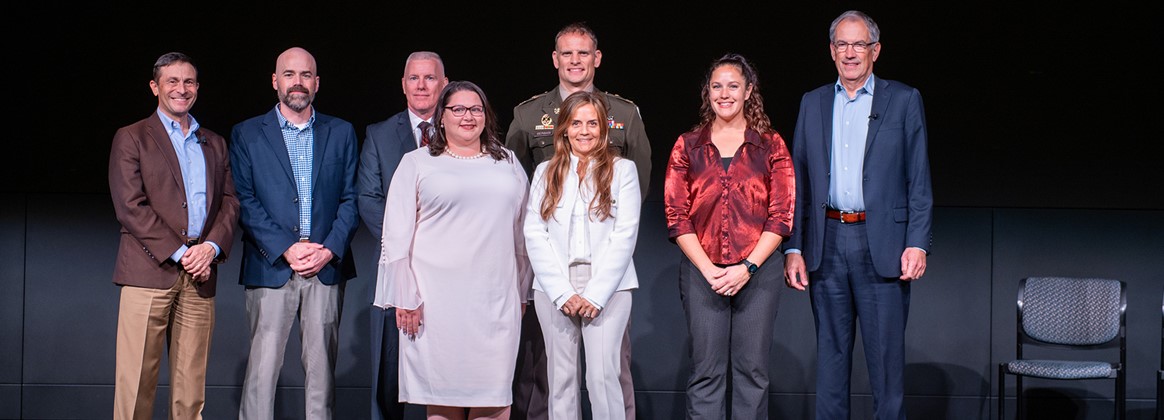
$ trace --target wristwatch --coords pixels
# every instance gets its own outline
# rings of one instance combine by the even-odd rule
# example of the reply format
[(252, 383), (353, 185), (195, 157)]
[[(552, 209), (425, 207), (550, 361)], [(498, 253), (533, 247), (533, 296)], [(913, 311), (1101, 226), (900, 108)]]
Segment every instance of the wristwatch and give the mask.
[(750, 276), (755, 274), (759, 267), (759, 266), (751, 262), (745, 258), (739, 263), (745, 266)]

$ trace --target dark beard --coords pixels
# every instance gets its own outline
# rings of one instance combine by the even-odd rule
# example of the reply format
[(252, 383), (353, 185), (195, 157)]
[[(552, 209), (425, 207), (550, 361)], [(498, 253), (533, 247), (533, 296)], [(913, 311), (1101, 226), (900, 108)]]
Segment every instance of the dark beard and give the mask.
[[(313, 96), (299, 89), (293, 87), (285, 93), (280, 93), (279, 98), (281, 103), (296, 112), (301, 112), (309, 107), (313, 101)], [(292, 97), (292, 93), (300, 93), (306, 95), (306, 98), (298, 99)]]

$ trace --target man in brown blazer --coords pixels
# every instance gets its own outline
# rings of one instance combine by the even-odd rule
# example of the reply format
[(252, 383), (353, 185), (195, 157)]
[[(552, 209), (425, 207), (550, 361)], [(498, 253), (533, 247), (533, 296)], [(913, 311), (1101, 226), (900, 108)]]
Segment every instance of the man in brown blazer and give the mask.
[(158, 109), (147, 118), (118, 130), (113, 139), (109, 167), (109, 186), (116, 215), (122, 227), (113, 281), (121, 287), (117, 334), (114, 419), (152, 419), (159, 366), (163, 350), (169, 348), (171, 390), (170, 419), (200, 419), (205, 400), (205, 380), (208, 355), (214, 321), (214, 301), (217, 265), (229, 254), (239, 207), (234, 189), (225, 141), (220, 135), (201, 127), (188, 112), (198, 97), (197, 71), (190, 57), (178, 52), (161, 55), (154, 65), (150, 88), (158, 100)]

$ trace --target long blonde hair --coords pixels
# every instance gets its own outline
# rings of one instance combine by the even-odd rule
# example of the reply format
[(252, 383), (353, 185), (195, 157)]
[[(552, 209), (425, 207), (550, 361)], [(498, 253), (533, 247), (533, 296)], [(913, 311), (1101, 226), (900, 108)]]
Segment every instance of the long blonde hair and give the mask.
[[(595, 193), (589, 204), (589, 209), (603, 221), (610, 217), (613, 200), (610, 190), (613, 176), (616, 151), (609, 147), (608, 107), (600, 94), (582, 91), (569, 95), (563, 102), (553, 134), (555, 149), (553, 157), (549, 160), (544, 178), (546, 186), (546, 193), (540, 205), (540, 217), (547, 221), (552, 217), (557, 205), (561, 199), (564, 184), (569, 176), (572, 147), (567, 136), (567, 129), (579, 108), (587, 105), (593, 106), (599, 120), (599, 140), (588, 158), (594, 161), (592, 172), (586, 177), (592, 180)], [(587, 163), (584, 159), (579, 165)]]

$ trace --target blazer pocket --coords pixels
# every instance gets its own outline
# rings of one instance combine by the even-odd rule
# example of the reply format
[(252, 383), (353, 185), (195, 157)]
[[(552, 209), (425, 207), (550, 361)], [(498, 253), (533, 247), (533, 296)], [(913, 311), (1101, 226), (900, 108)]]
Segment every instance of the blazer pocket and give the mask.
[(613, 147), (617, 151), (617, 155), (623, 157), (627, 157), (626, 153), (626, 134), (624, 131), (611, 129), (608, 133), (609, 143), (610, 141), (609, 147)]
[(908, 221), (908, 209), (903, 207), (901, 208), (894, 208), (893, 211), (894, 221), (899, 223), (903, 223)]
[[(538, 163), (550, 160), (555, 152), (552, 135), (544, 137), (534, 138), (530, 144), (530, 151), (536, 166)], [(552, 134), (552, 132), (547, 131), (547, 133)]]

